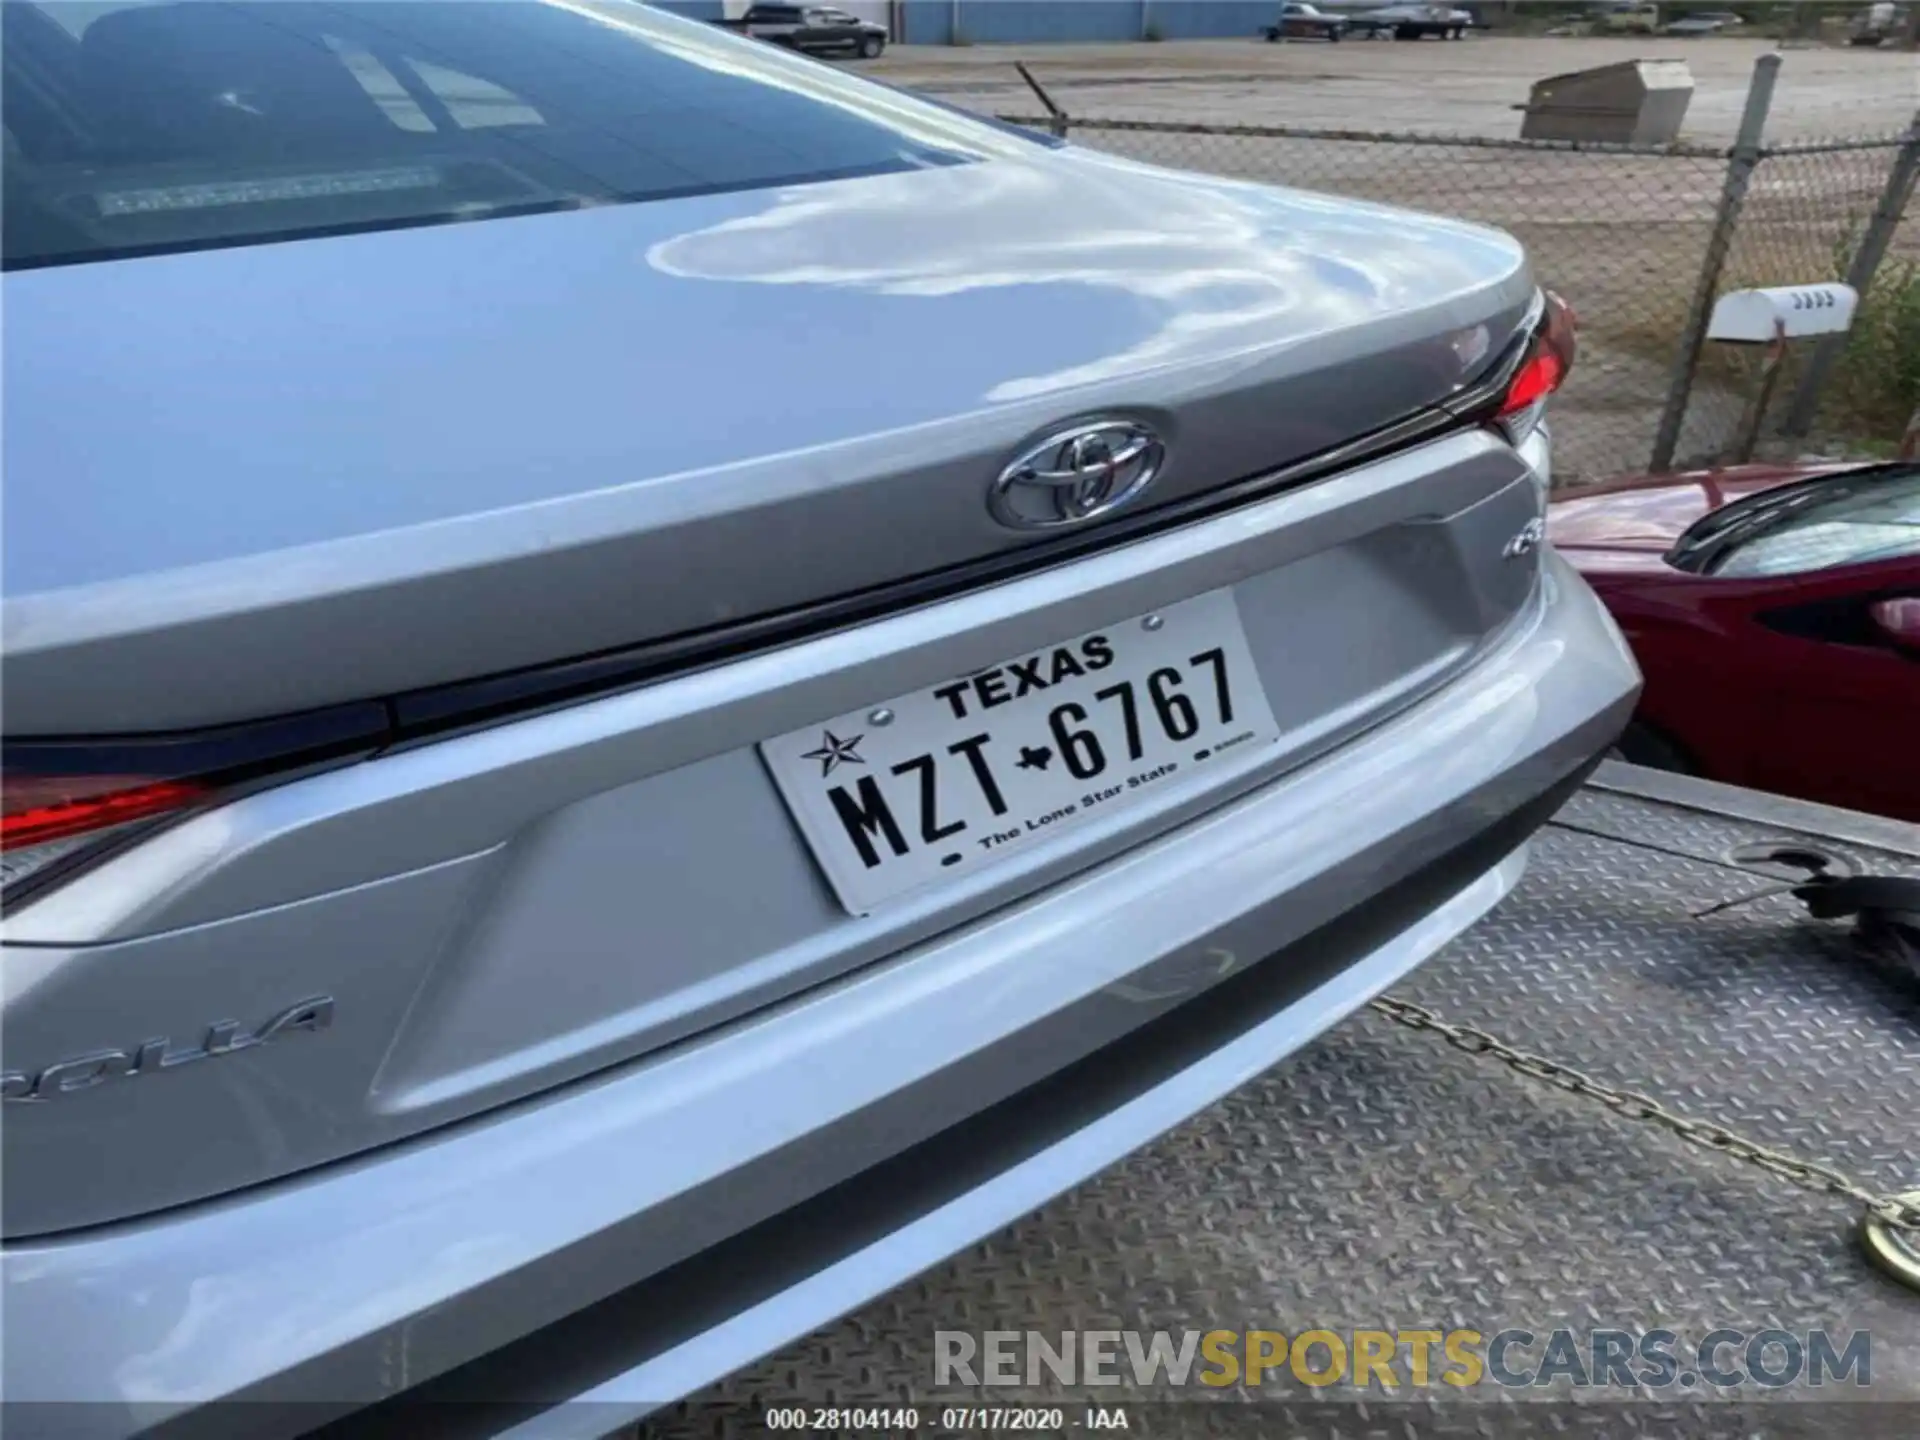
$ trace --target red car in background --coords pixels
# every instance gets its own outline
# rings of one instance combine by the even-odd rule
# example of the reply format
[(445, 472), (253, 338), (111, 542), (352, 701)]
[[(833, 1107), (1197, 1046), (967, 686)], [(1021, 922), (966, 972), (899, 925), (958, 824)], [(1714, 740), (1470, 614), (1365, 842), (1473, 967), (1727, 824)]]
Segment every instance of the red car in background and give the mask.
[(1751, 467), (1614, 482), (1560, 498), (1549, 509), (1548, 537), (1599, 593), (1627, 636), (1646, 676), (1642, 702), (1619, 748), (1627, 760), (1920, 823), (1920, 462), (1869, 466)]

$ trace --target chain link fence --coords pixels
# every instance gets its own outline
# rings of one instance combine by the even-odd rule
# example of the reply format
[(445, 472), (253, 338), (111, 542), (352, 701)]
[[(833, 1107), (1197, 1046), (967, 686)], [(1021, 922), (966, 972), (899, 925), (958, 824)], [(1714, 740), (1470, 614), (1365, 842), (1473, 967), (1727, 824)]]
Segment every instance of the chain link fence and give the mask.
[[(1763, 154), (1736, 222), (1717, 292), (1818, 280), (1865, 279), (1855, 323), (1817, 387), (1809, 390), (1810, 366), (1821, 345), (1792, 346), (1761, 445), (1762, 453), (1873, 453), (1897, 440), (1920, 397), (1920, 229), (1904, 220), (1910, 180), (1894, 214), (1883, 258), (1867, 277), (1849, 275), (1904, 150), (1899, 138), (1784, 147)], [(1676, 452), (1681, 459), (1716, 455), (1745, 414), (1760, 358), (1743, 347), (1704, 346)]]
[[(1000, 118), (1066, 135), (1078, 144), (1164, 165), (1390, 203), (1496, 226), (1525, 242), (1540, 280), (1571, 302), (1581, 320), (1582, 359), (1555, 406), (1556, 469), (1561, 482), (1575, 484), (1625, 472), (1713, 462), (1735, 447), (1758, 383), (1759, 354), (1692, 339), (1718, 294), (1745, 287), (1853, 279), (1863, 295), (1853, 332), (1814, 365), (1820, 346), (1794, 346), (1766, 417), (1757, 455), (1878, 454), (1891, 449), (1920, 399), (1920, 227), (1905, 219), (1920, 133), (1780, 145), (1674, 146), (1644, 149), (1508, 139), (1098, 118), (1062, 114)], [(1864, 272), (1857, 263), (1864, 250), (1882, 252)]]

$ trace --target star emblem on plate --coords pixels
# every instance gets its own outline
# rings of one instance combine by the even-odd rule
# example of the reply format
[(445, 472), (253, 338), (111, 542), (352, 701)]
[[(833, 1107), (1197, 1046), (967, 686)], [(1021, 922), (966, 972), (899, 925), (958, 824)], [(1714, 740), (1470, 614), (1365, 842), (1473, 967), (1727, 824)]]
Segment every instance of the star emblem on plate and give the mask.
[(856, 751), (864, 736), (857, 734), (843, 741), (830, 730), (823, 730), (823, 742), (819, 748), (803, 754), (802, 758), (820, 761), (822, 778), (830, 775), (838, 765), (865, 765), (865, 760)]

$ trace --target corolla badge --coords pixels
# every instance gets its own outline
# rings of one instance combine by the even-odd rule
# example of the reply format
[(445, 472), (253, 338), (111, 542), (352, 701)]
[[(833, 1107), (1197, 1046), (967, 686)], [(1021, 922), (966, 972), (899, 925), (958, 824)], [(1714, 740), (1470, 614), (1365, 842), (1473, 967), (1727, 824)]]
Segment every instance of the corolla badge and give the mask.
[(1156, 480), (1165, 456), (1165, 447), (1155, 430), (1138, 421), (1109, 419), (1087, 422), (1054, 433), (1015, 458), (994, 481), (988, 496), (989, 510), (1000, 523), (1016, 529), (1049, 529), (1076, 525), (1110, 513), (1134, 499)]
[(66, 1058), (36, 1071), (9, 1071), (0, 1076), (0, 1098), (8, 1101), (43, 1102), (125, 1079), (142, 1078), (194, 1062), (230, 1055), (301, 1033), (317, 1033), (327, 1030), (333, 1022), (335, 1003), (331, 996), (317, 995), (287, 1007), (250, 1032), (231, 1019), (210, 1024), (199, 1047), (179, 1049), (170, 1037), (156, 1037), (134, 1047), (101, 1049)]

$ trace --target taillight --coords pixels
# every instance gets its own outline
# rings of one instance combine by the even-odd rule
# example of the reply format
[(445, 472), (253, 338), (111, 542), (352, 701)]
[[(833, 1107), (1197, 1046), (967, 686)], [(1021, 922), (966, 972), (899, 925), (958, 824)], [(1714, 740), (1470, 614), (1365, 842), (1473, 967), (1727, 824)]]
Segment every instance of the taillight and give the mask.
[(200, 787), (168, 781), (142, 781), (133, 777), (74, 777), (76, 783), (49, 789), (43, 781), (7, 779), (0, 784), (5, 813), (0, 816), (0, 894), (14, 901), (26, 882), (54, 871), (67, 872), (69, 863), (116, 840), (140, 821), (148, 821), (191, 805), (206, 794)]
[(349, 705), (275, 720), (184, 734), (8, 742), (0, 748), (0, 898), (10, 905), (50, 883), (56, 883), (158, 825), (267, 782), (276, 782), (324, 764), (364, 756), (387, 738), (387, 708), (374, 703)]
[(1577, 321), (1574, 312), (1559, 296), (1546, 291), (1544, 315), (1506, 389), (1492, 419), (1516, 445), (1527, 438), (1538, 425), (1544, 413), (1546, 399), (1563, 386), (1577, 356)]
[(195, 784), (117, 776), (13, 780), (6, 784), (4, 816), (0, 816), (0, 852), (30, 847), (161, 814), (192, 804), (206, 795), (205, 788)]

